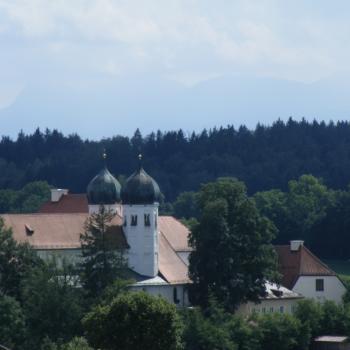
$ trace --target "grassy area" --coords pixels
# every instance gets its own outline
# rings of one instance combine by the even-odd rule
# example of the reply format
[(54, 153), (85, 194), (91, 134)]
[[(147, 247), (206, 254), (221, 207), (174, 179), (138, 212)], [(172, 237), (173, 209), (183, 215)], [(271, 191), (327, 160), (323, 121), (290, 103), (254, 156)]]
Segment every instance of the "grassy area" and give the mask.
[(341, 279), (350, 281), (350, 260), (325, 260), (325, 263), (338, 274)]

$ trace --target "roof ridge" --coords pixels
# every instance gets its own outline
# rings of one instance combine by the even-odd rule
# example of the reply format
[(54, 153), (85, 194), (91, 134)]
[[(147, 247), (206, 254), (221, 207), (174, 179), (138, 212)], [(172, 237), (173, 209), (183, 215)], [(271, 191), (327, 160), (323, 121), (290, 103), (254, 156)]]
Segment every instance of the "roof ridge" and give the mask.
[(178, 223), (183, 226), (189, 231), (191, 230), (185, 225), (181, 222), (181, 220), (172, 215), (159, 215), (160, 218), (170, 218), (177, 222)]
[(14, 216), (12, 217), (18, 216), (16, 217), (23, 216), (46, 216), (71, 215), (84, 215), (84, 216), (88, 215), (88, 213), (82, 212), (54, 212), (50, 213), (42, 212), (38, 212), (34, 213), (4, 213), (0, 214), (0, 217), (5, 216)]

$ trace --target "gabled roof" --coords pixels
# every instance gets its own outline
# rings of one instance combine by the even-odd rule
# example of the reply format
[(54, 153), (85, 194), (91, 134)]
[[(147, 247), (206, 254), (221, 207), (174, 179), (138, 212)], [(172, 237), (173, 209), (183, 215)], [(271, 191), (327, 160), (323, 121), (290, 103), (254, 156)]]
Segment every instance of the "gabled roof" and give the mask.
[(86, 194), (66, 194), (61, 197), (58, 202), (47, 201), (43, 204), (39, 210), (39, 213), (88, 213), (88, 200)]
[(178, 255), (171, 245), (169, 241), (162, 231), (161, 231), (159, 235), (159, 271), (162, 276), (170, 283), (174, 284), (187, 283), (189, 282), (188, 271), (188, 267)]
[(189, 229), (178, 220), (171, 216), (159, 216), (158, 221), (159, 229), (164, 235), (167, 239), (175, 251), (180, 252), (191, 251), (191, 248), (189, 247), (188, 238), (190, 233)]
[[(28, 242), (34, 249), (41, 250), (78, 249), (81, 247), (80, 240), (80, 236), (84, 231), (84, 225), (88, 217), (88, 213), (42, 214), (38, 213), (34, 214), (1, 214), (6, 226), (12, 228), (14, 239), (19, 242)], [(122, 220), (118, 215), (113, 218), (111, 229), (109, 234), (114, 236), (112, 242), (119, 242), (122, 248), (128, 248), (121, 226)]]
[(297, 251), (292, 251), (289, 245), (277, 245), (275, 247), (278, 257), (279, 271), (282, 275), (282, 285), (290, 289), (293, 288), (299, 276), (334, 276), (337, 274), (332, 270), (318, 258), (313, 254), (304, 246), (300, 246)]
[[(39, 250), (80, 249), (80, 235), (84, 230), (84, 224), (89, 215), (86, 213), (56, 213), (54, 214), (36, 213), (34, 214), (5, 214), (1, 215), (4, 220), (6, 226), (12, 228), (14, 238), (19, 242), (28, 242), (34, 249)], [(189, 231), (183, 224), (174, 218), (169, 216), (165, 217), (160, 216), (158, 225), (159, 233), (159, 272), (167, 282), (172, 284), (189, 283), (188, 272), (188, 268), (176, 252), (190, 251), (188, 246), (187, 239)], [(118, 246), (126, 249), (128, 246), (122, 228), (122, 218), (116, 215), (113, 220), (110, 233), (113, 240)]]

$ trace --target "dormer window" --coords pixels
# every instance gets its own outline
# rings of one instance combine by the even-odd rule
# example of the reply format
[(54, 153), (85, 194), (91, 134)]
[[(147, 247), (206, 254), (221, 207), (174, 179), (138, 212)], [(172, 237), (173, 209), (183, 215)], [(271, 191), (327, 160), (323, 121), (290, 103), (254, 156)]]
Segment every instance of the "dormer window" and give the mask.
[(25, 224), (25, 230), (27, 235), (29, 236), (33, 235), (34, 231), (34, 230), (29, 224)]
[(137, 215), (131, 215), (131, 226), (137, 226)]
[(275, 296), (279, 298), (283, 296), (283, 292), (282, 290), (272, 289), (271, 290), (272, 294)]
[(151, 226), (150, 221), (150, 214), (144, 214), (144, 225), (147, 226)]

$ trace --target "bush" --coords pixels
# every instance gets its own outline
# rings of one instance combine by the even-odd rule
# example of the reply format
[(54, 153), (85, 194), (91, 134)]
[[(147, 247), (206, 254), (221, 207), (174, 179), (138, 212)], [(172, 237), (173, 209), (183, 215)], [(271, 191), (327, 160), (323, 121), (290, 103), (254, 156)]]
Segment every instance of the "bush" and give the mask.
[(81, 289), (74, 285), (76, 281), (72, 267), (63, 262), (63, 267), (58, 267), (57, 262), (53, 259), (50, 263), (46, 264), (39, 268), (33, 269), (24, 281), (22, 294), (23, 306), (30, 335), (29, 340), (32, 344), (32, 348), (35, 350), (45, 337), (50, 339), (55, 342), (59, 340), (68, 341), (73, 337), (81, 333), (81, 320), (83, 312), (82, 303), (83, 301)]
[(311, 299), (304, 299), (299, 302), (295, 311), (294, 316), (301, 322), (304, 327), (308, 327), (310, 331), (312, 337), (315, 337), (321, 334), (321, 321), (323, 317), (323, 309), (321, 304), (316, 302)]
[(238, 348), (232, 340), (227, 324), (227, 316), (226, 316), (218, 310), (215, 314), (205, 315), (202, 310), (198, 308), (186, 310), (182, 313), (185, 325), (184, 340), (186, 350), (234, 350)]
[(261, 350), (307, 350), (311, 339), (309, 329), (303, 327), (303, 324), (296, 318), (290, 315), (274, 313), (275, 314), (269, 314), (262, 316), (257, 319), (256, 331), (258, 335)]
[(7, 296), (0, 296), (0, 344), (8, 347), (12, 349), (18, 349), (24, 340), (25, 336), (25, 322), (23, 313), (20, 305), (14, 298)]
[(143, 292), (131, 292), (122, 294), (116, 298), (108, 305), (98, 305), (88, 314), (84, 317), (83, 324), (89, 341), (94, 347), (109, 350), (123, 350), (138, 349), (142, 348), (152, 350), (177, 350), (182, 348), (181, 338), (182, 330), (182, 325), (176, 310), (176, 307), (160, 297), (154, 297)]
[(49, 338), (45, 338), (40, 349), (41, 350), (93, 350), (89, 345), (86, 340), (85, 338), (78, 337), (74, 337), (69, 343), (63, 344), (62, 345), (52, 342)]

